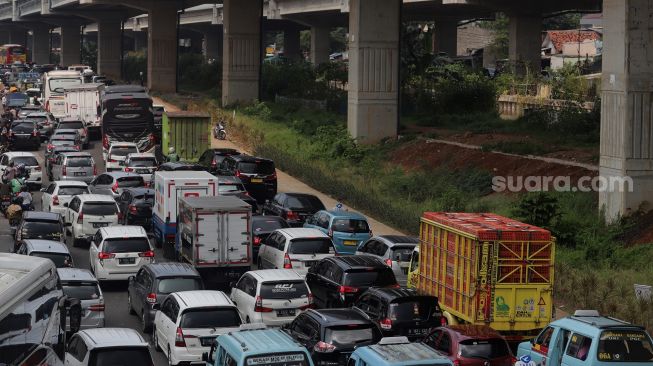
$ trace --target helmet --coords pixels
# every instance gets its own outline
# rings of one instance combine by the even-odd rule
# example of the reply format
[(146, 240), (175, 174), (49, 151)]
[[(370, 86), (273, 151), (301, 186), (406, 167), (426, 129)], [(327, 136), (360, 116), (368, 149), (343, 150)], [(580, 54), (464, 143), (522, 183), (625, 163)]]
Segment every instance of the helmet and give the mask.
[(169, 147), (168, 151), (169, 153), (170, 154), (176, 153), (175, 152), (175, 148), (173, 147)]
[(531, 361), (531, 357), (529, 355), (525, 355), (520, 357), (520, 361), (521, 361), (526, 364), (530, 363)]
[(13, 93), (18, 91), (18, 90), (15, 86), (11, 86), (13, 87), (10, 87), (10, 92)]

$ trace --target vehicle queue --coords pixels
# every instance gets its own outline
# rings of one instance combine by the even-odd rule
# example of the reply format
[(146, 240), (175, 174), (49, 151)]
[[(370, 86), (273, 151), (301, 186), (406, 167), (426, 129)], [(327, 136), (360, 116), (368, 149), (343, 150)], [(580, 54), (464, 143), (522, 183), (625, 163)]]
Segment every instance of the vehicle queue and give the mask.
[[(544, 230), (493, 215), (424, 213), (419, 237), (374, 234), (365, 216), (340, 207), (327, 209), (317, 196), (279, 191), (274, 161), (230, 149), (212, 148), (210, 116), (191, 113), (164, 113), (161, 131), (155, 127), (152, 102), (144, 89), (132, 86), (98, 87), (98, 115), (87, 119), (69, 115), (68, 87), (78, 90), (85, 76), (76, 71), (43, 74), (42, 94), (34, 102), (8, 106), (0, 170), (10, 202), (2, 206), (14, 229), (14, 254), (0, 254), (0, 277), (14, 275), (17, 281), (0, 285), (0, 363), (20, 364), (27, 359), (74, 365), (153, 365), (146, 333), (155, 349), (165, 355), (169, 364), (236, 365), (414, 365), (507, 366), (519, 362), (548, 366), (653, 363), (653, 344), (645, 329), (586, 310), (554, 322), (552, 303), (553, 240)], [(110, 281), (122, 281), (128, 298), (124, 313), (139, 317), (141, 330), (106, 327), (103, 285)], [(25, 274), (56, 269), (59, 293), (53, 290), (32, 292)], [(96, 162), (86, 149), (99, 119), (104, 162)], [(66, 244), (88, 247), (89, 268), (76, 268)], [(189, 141), (181, 141), (182, 131), (197, 125), (205, 126), (196, 134), (203, 149), (189, 148)], [(62, 329), (55, 342), (36, 341), (54, 326)], [(30, 191), (40, 188), (40, 211), (35, 211)], [(44, 165), (28, 149), (39, 149), (45, 140)], [(507, 340), (523, 340), (515, 354)], [(55, 313), (62, 322), (45, 327)], [(167, 261), (155, 261), (155, 253), (160, 250)], [(519, 250), (526, 250), (527, 257), (510, 257)], [(29, 339), (29, 347), (14, 351)]]

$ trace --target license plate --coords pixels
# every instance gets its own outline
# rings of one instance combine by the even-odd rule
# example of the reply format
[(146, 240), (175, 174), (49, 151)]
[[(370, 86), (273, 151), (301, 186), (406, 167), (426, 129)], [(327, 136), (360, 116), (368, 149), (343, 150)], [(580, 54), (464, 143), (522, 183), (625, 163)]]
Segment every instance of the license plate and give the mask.
[(74, 176), (85, 176), (86, 174), (86, 172), (74, 172)]
[(425, 335), (428, 333), (429, 329), (428, 328), (425, 328), (421, 329), (409, 329), (408, 332), (409, 335)]
[(110, 224), (108, 223), (92, 223), (93, 227), (93, 228), (97, 228), (106, 227)]
[(304, 263), (305, 267), (309, 267), (313, 266), (316, 262), (317, 261), (304, 261)]
[(136, 173), (141, 174), (146, 174), (150, 173), (148, 169), (138, 169), (137, 168)]
[(200, 338), (201, 345), (204, 347), (208, 347), (212, 346), (215, 342), (216, 337), (204, 337)]
[(344, 242), (344, 246), (345, 245), (351, 246), (358, 245), (358, 241), (352, 240), (345, 240)]
[(295, 309), (280, 309), (282, 310), (277, 310), (277, 315), (278, 317), (282, 317), (295, 316)]
[(119, 258), (119, 264), (134, 264), (135, 262), (135, 258)]
[(263, 179), (257, 178), (252, 178), (251, 181), (253, 183), (262, 183), (263, 181)]

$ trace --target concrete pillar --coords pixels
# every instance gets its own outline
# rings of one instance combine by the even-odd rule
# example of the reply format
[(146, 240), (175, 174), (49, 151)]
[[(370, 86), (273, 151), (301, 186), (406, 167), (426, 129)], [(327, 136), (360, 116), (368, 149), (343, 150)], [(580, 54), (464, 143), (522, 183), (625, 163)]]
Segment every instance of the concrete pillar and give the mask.
[(224, 0), (223, 16), (224, 26), (224, 43), (222, 97), (223, 106), (241, 102), (250, 102), (257, 99), (259, 94), (259, 72), (261, 65), (262, 50), (261, 39), (261, 26), (262, 0)]
[(213, 30), (204, 33), (203, 46), (203, 54), (207, 60), (211, 59), (215, 60), (219, 63), (222, 63), (223, 47), (223, 42), (224, 34), (222, 25), (217, 27), (211, 29)]
[(348, 129), (351, 135), (361, 143), (375, 143), (387, 137), (396, 137), (398, 120), (399, 60), (399, 33), (401, 0), (351, 0), (349, 22), (349, 80), (348, 103)]
[[(653, 26), (653, 5), (648, 2), (633, 0), (603, 0), (604, 36), (602, 94), (601, 110), (600, 177), (609, 183), (608, 189), (599, 192), (599, 207), (604, 210), (608, 221), (613, 221), (621, 215), (627, 215), (636, 211), (641, 207), (650, 211), (653, 197), (653, 54), (650, 50), (651, 46), (650, 30)], [(618, 181), (625, 181), (626, 185), (612, 184)], [(648, 206), (641, 205), (648, 201)]]
[(149, 9), (148, 30), (148, 61), (147, 76), (148, 88), (161, 92), (175, 92), (177, 79), (177, 52), (178, 48), (177, 35), (177, 9), (176, 4), (161, 4), (154, 8)]
[(458, 20), (451, 18), (436, 18), (435, 23), (435, 28), (433, 42), (433, 49), (435, 54), (442, 52), (446, 53), (450, 57), (457, 57), (457, 40)]
[(302, 59), (302, 56), (300, 44), (300, 29), (285, 29), (284, 32), (284, 56), (291, 60), (298, 61)]
[(73, 25), (65, 25), (61, 26), (61, 38), (60, 42), (61, 46), (61, 51), (60, 64), (63, 66), (67, 66), (81, 63), (80, 46), (80, 26), (75, 24)]
[(98, 74), (103, 75), (116, 80), (121, 78), (121, 59), (122, 43), (121, 22), (116, 20), (109, 21), (100, 21), (98, 24), (98, 47), (97, 70)]
[(325, 27), (312, 27), (311, 30), (311, 53), (310, 51), (311, 62), (316, 65), (327, 62), (329, 61), (330, 47), (330, 29)]
[(135, 31), (131, 34), (133, 34), (134, 42), (134, 49), (137, 51), (148, 48), (147, 47), (147, 33), (142, 31)]
[(44, 25), (32, 28), (33, 35), (32, 40), (31, 50), (32, 56), (32, 62), (39, 64), (46, 64), (50, 62), (50, 38), (49, 27)]
[(542, 19), (541, 15), (509, 15), (509, 61), (515, 65), (515, 72), (522, 75), (527, 72), (539, 74), (541, 70)]

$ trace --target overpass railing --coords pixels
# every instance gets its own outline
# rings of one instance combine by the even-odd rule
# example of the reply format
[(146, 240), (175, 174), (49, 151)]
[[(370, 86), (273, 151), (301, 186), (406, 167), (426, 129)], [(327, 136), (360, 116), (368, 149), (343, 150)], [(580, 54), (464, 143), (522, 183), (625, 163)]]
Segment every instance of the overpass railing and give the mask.
[(78, 0), (49, 0), (49, 5), (50, 9), (64, 5), (68, 4), (72, 4), (77, 3), (80, 1)]
[(24, 0), (18, 2), (18, 16), (22, 16), (40, 12), (41, 10), (42, 0)]
[(10, 1), (9, 3), (1, 3), (0, 6), (0, 20), (9, 20), (13, 19), (13, 5)]

